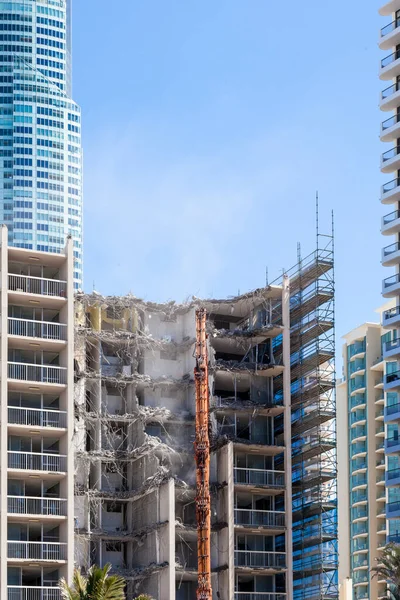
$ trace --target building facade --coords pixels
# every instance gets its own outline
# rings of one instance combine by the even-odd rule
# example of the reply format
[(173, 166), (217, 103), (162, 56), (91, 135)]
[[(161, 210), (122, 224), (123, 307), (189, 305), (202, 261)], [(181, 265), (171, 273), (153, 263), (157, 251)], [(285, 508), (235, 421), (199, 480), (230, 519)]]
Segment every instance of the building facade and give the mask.
[(339, 580), (345, 588), (352, 584), (352, 597), (356, 600), (382, 599), (387, 597), (386, 583), (373, 577), (371, 570), (376, 564), (380, 549), (386, 545), (386, 494), (385, 469), (385, 420), (388, 411), (384, 409), (384, 378), (386, 370), (386, 363), (383, 357), (391, 334), (385, 331), (379, 323), (365, 323), (344, 336), (343, 355), (343, 378), (337, 385), (337, 414), (339, 434), (338, 458), (339, 478)]
[(382, 265), (391, 268), (394, 274), (383, 280), (383, 296), (394, 300), (394, 307), (384, 312), (382, 318), (382, 326), (392, 333), (383, 350), (383, 355), (386, 361), (386, 370), (384, 380), (385, 404), (385, 440), (387, 500), (386, 506), (387, 524), (387, 541), (400, 541), (400, 446), (399, 439), (400, 405), (399, 399), (400, 383), (400, 344), (399, 337), (400, 311), (400, 148), (400, 0), (391, 0), (383, 5), (379, 12), (387, 21), (380, 34), (379, 47), (386, 53), (380, 64), (380, 78), (386, 86), (381, 95), (380, 108), (385, 114), (381, 127), (381, 140), (390, 147), (383, 153), (381, 159), (381, 172), (390, 175), (390, 181), (384, 184), (381, 191), (381, 202), (385, 205), (391, 205), (391, 211), (382, 218), (382, 233), (392, 237), (393, 243), (382, 250)]
[(2, 464), (0, 472), (1, 511), (0, 597), (9, 600), (58, 600), (60, 596), (58, 586), (60, 576), (71, 580), (74, 564), (74, 456), (72, 441), (74, 432), (73, 389), (74, 373), (73, 362), (74, 328), (73, 303), (73, 254), (72, 239), (68, 240), (64, 254), (53, 254), (16, 248), (8, 245), (7, 227), (0, 228), (1, 328), (1, 432), (0, 437)]
[(21, 248), (63, 254), (67, 235), (73, 236), (74, 270), (74, 288), (80, 288), (82, 281), (82, 182), (81, 115), (79, 106), (72, 100), (71, 67), (71, 0), (22, 0), (18, 2), (0, 2), (0, 221), (7, 225), (10, 245)]
[(208, 317), (212, 448), (211, 473), (212, 509), (212, 571), (213, 597), (225, 600), (280, 600), (337, 598), (337, 531), (335, 389), (333, 321), (333, 254), (326, 250), (313, 253), (278, 283), (237, 298), (222, 300), (198, 300), (186, 305), (147, 303), (133, 297), (77, 296), (76, 305), (75, 445), (76, 449), (76, 531), (75, 560), (82, 568), (111, 562), (115, 571), (127, 577), (129, 597), (143, 591), (160, 600), (189, 600), (195, 596), (197, 583), (197, 557), (195, 503), (195, 467), (193, 451), (195, 406), (194, 375), (195, 307), (205, 307)]

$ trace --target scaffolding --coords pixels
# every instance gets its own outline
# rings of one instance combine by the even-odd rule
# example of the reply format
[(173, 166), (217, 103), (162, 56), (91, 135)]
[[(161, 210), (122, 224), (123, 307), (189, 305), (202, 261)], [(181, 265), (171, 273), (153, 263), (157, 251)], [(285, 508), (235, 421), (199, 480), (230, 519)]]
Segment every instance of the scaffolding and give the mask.
[[(333, 219), (332, 215), (332, 230), (329, 235), (319, 234), (317, 213), (317, 249), (305, 258), (301, 258), (301, 250), (299, 245), (297, 264), (287, 272), (290, 283), (291, 407), (293, 490), (292, 502), (293, 514), (293, 600), (332, 600), (338, 597), (337, 490), (336, 427), (335, 380), (335, 321), (334, 240)], [(284, 387), (282, 380), (277, 378), (274, 385), (277, 390)]]

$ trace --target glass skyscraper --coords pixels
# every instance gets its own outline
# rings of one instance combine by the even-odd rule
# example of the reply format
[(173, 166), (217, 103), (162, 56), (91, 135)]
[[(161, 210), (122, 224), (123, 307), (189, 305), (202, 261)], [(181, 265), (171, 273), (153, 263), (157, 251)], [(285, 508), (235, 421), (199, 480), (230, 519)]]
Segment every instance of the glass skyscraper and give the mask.
[(21, 248), (60, 253), (64, 248), (67, 235), (72, 235), (74, 250), (74, 287), (79, 288), (82, 283), (82, 164), (80, 107), (72, 100), (71, 39), (71, 0), (23, 0), (18, 2), (0, 1), (0, 221), (8, 226), (9, 244)]

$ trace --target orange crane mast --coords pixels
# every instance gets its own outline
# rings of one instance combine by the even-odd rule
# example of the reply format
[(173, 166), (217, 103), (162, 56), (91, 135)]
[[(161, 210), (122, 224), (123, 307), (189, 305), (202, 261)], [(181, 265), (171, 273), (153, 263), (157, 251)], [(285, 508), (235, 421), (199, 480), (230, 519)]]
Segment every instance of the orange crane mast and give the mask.
[(209, 409), (208, 361), (206, 325), (206, 309), (196, 309), (196, 346), (195, 353), (196, 365), (194, 370), (196, 401), (196, 434), (194, 443), (196, 466), (196, 509), (198, 542), (198, 577), (197, 600), (212, 600), (211, 571), (211, 503), (209, 486), (210, 472)]

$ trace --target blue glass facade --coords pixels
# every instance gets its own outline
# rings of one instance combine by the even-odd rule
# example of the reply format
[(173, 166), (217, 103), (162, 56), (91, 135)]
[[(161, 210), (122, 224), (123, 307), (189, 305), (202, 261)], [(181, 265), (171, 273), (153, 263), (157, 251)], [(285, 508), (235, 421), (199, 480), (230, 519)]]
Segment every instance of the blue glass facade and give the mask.
[(20, 2), (0, 2), (0, 221), (8, 225), (10, 246), (58, 253), (64, 250), (66, 236), (71, 235), (74, 243), (74, 286), (82, 287), (82, 162), (81, 139), (81, 114), (79, 106), (71, 99), (71, 4), (63, 0), (24, 0)]

